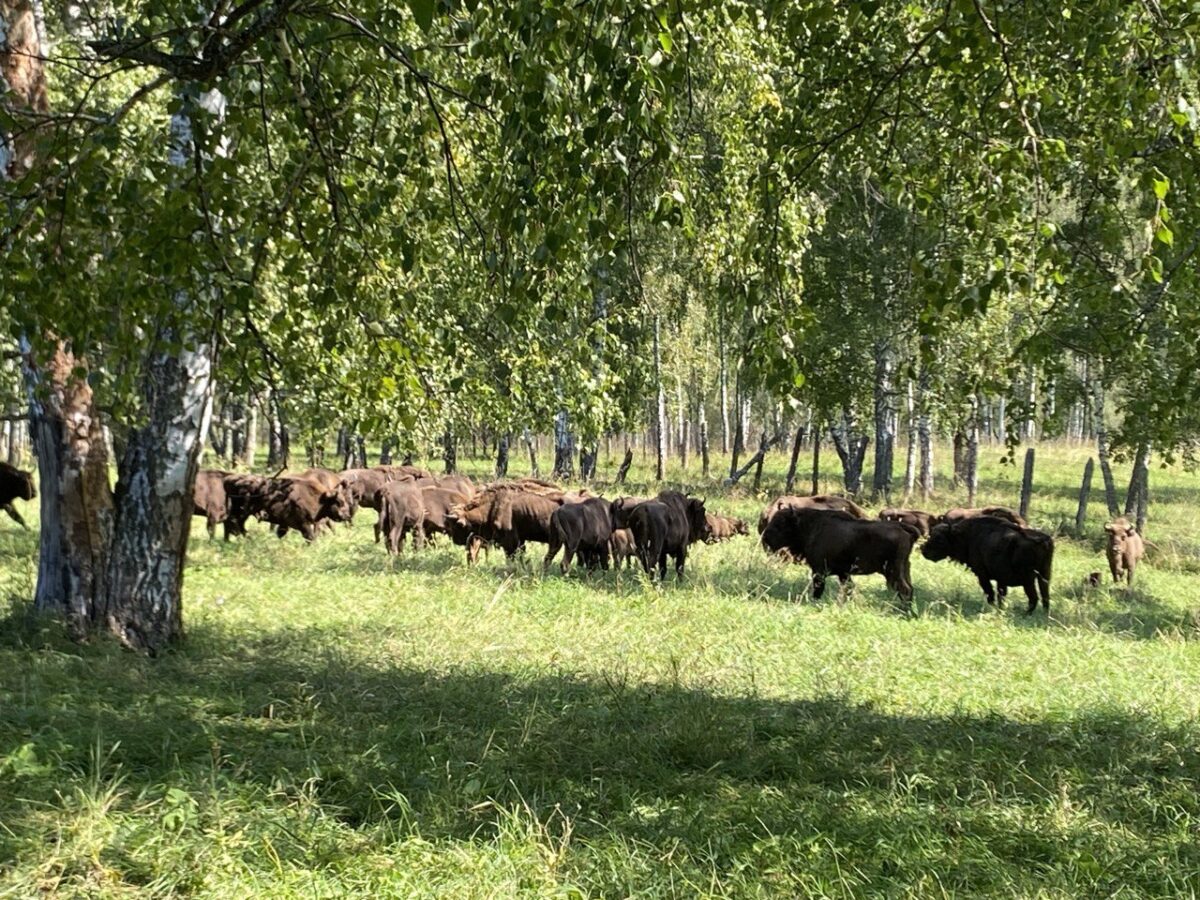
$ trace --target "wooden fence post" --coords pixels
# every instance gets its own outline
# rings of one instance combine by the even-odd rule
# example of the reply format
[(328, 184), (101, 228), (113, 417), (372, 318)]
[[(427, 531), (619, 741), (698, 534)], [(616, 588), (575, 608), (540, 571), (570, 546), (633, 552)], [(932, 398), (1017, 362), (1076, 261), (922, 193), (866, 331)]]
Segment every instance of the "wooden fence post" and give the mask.
[(1079, 501), (1075, 521), (1075, 534), (1080, 537), (1083, 533), (1094, 470), (1094, 461), (1090, 456), (1085, 466), (1079, 494)]
[(1026, 452), (1019, 511), (1022, 518), (1027, 518), (1031, 498), (1033, 479), (1035, 456), (1035, 448), (1029, 447)]

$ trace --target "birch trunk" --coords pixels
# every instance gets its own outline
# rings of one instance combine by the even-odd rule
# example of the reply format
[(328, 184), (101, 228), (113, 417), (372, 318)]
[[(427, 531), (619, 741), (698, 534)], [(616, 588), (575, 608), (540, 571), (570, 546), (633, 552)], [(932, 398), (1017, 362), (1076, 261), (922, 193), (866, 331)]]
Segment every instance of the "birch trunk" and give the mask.
[(968, 495), (967, 506), (974, 507), (978, 484), (979, 421), (979, 410), (980, 402), (977, 394), (973, 394), (971, 400), (971, 406), (964, 458), (964, 474)]
[(1110, 516), (1115, 518), (1120, 513), (1111, 462), (1105, 411), (1105, 393), (1101, 372), (1093, 372), (1092, 383), (1093, 422), (1095, 427), (1098, 459), (1104, 485), (1106, 505)]
[(665, 391), (662, 376), (660, 321), (656, 315), (654, 322), (653, 351), (654, 373), (656, 388), (655, 436), (656, 452), (656, 480), (660, 482), (664, 479), (667, 450), (667, 436), (666, 432), (667, 420)]
[(904, 494), (905, 498), (911, 497), (914, 490), (916, 473), (915, 468), (918, 437), (913, 384), (911, 379), (908, 379), (906, 389), (906, 431), (907, 439), (904, 481)]
[(875, 441), (873, 484), (874, 495), (889, 499), (892, 485), (895, 436), (895, 417), (890, 350), (884, 341), (878, 341), (875, 346), (874, 395), (874, 419)]

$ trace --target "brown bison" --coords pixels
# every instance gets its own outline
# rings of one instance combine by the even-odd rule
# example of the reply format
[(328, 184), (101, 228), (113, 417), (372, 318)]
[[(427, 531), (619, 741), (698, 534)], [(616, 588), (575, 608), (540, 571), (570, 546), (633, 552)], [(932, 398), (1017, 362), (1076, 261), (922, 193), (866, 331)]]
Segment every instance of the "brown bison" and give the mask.
[(1135, 525), (1122, 517), (1110, 522), (1103, 527), (1106, 533), (1106, 554), (1114, 583), (1118, 583), (1124, 578), (1129, 586), (1133, 584), (1136, 567), (1145, 554), (1145, 544)]
[[(216, 525), (227, 521), (227, 508), (228, 504), (225, 483), (230, 473), (219, 470), (199, 470), (197, 474), (193, 492), (193, 515), (206, 517), (206, 527), (210, 540), (215, 536)], [(227, 541), (231, 535), (230, 529), (226, 527), (224, 536)]]
[(503, 549), (510, 559), (527, 543), (532, 541), (549, 543), (550, 516), (563, 502), (561, 492), (545, 496), (514, 486), (503, 484), (489, 486), (467, 502), (452, 509), (449, 517), (455, 523), (454, 531), (471, 535), (467, 543), (468, 560), (474, 562), (483, 543), (495, 543)]
[(994, 516), (974, 516), (954, 522), (935, 525), (921, 551), (925, 558), (935, 562), (949, 558), (966, 566), (976, 576), (989, 604), (1003, 606), (1008, 587), (1019, 586), (1023, 588), (1028, 599), (1027, 615), (1036, 611), (1039, 595), (1044, 610), (1049, 610), (1049, 587), (1055, 542), (1049, 534), (1019, 526)]
[(394, 555), (402, 551), (406, 537), (412, 533), (414, 550), (422, 549), (424, 542), (424, 520), (425, 514), (422, 491), (411, 482), (393, 481), (384, 485), (377, 494), (376, 501), (380, 514), (380, 526), (387, 552)]
[(869, 519), (868, 513), (850, 499), (836, 495), (819, 494), (810, 496), (784, 495), (773, 501), (760, 516), (758, 524), (758, 533), (762, 534), (772, 519), (781, 509), (791, 508), (821, 509), (842, 511), (858, 519)]
[(917, 529), (922, 537), (927, 536), (934, 522), (935, 516), (930, 513), (916, 509), (900, 508), (885, 508), (878, 513), (879, 520), (896, 522), (908, 525)]
[[(466, 476), (458, 474), (442, 475), (436, 479), (436, 486), (442, 488), (457, 492), (468, 498), (473, 497), (476, 491), (475, 486), (471, 479)], [(427, 486), (423, 481), (421, 487)]]
[(423, 530), (426, 539), (438, 534), (451, 534), (452, 540), (465, 545), (465, 541), (457, 541), (451, 532), (453, 521), (450, 515), (453, 508), (467, 502), (471, 497), (450, 488), (422, 484), (421, 489), (424, 512)]
[(32, 501), (37, 495), (32, 473), (21, 470), (7, 463), (0, 462), (0, 508), (22, 527), (28, 528), (23, 518), (12, 505), (14, 500), (19, 499), (26, 501)]
[(748, 528), (746, 522), (737, 518), (718, 515), (709, 513), (706, 517), (706, 533), (704, 539), (706, 543), (719, 543), (739, 535), (748, 535)]
[[(394, 479), (386, 466), (368, 468), (346, 469), (340, 475), (340, 480), (348, 495), (352, 509), (356, 512), (360, 508), (374, 509), (379, 514), (378, 496), (381, 489)], [(381, 517), (377, 516), (374, 526), (374, 539), (378, 544), (381, 534)]]
[(348, 496), (340, 482), (331, 490), (323, 486), (319, 480), (302, 477), (288, 477), (270, 480), (266, 490), (266, 497), (258, 516), (276, 527), (276, 534), (282, 539), (291, 528), (300, 531), (306, 541), (312, 541), (320, 527), (334, 521), (349, 521), (351, 514)]
[(564, 503), (553, 512), (550, 519), (548, 550), (543, 563), (543, 570), (547, 569), (560, 549), (564, 549), (561, 570), (566, 575), (573, 558), (576, 554), (589, 563), (594, 560), (603, 569), (607, 570), (609, 566), (609, 544), (613, 530), (613, 525), (609, 502), (598, 498), (590, 498), (572, 503)]
[(1024, 527), (1028, 524), (1025, 519), (1015, 511), (1009, 508), (997, 506), (990, 506), (982, 508), (953, 508), (934, 519), (933, 524), (950, 524), (977, 517), (990, 517), (1000, 519), (1015, 525)]
[(915, 528), (901, 523), (861, 519), (846, 511), (786, 506), (773, 516), (762, 534), (763, 547), (774, 554), (784, 550), (795, 562), (806, 561), (813, 574), (813, 597), (819, 599), (823, 593), (828, 575), (837, 576), (844, 586), (854, 574), (883, 574), (889, 588), (896, 592), (907, 607), (912, 604), (913, 588), (910, 575), (910, 556), (919, 534)]
[(623, 563), (627, 568), (636, 556), (636, 544), (632, 533), (629, 528), (614, 528), (610, 539), (609, 548), (614, 567), (620, 569)]

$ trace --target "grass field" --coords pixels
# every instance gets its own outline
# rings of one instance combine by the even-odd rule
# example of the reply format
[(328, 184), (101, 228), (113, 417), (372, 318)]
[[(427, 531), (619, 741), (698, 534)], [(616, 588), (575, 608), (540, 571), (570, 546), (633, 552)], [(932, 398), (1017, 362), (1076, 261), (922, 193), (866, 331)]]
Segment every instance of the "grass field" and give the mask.
[[(809, 600), (807, 571), (767, 559), (753, 538), (694, 550), (686, 583), (652, 587), (634, 572), (542, 576), (534, 565), (507, 567), (500, 553), (472, 570), (448, 544), (391, 563), (371, 539), (371, 513), (309, 548), (294, 533), (281, 542), (256, 525), (243, 543), (209, 542), (197, 520), (185, 588), (186, 643), (156, 661), (133, 656), (104, 641), (78, 647), (29, 616), (37, 536), (0, 521), (0, 593), (11, 607), (0, 625), (0, 896), (400, 897), (1189, 897), (1200, 893), (1200, 475), (1154, 468), (1149, 536), (1157, 547), (1133, 591), (1110, 587), (1100, 550), (1101, 503), (1093, 502), (1087, 539), (1059, 539), (1050, 616), (1023, 617), (1023, 597), (1002, 612), (987, 608), (967, 571), (914, 558), (915, 614), (901, 615), (879, 577), (861, 578), (846, 602)], [(1072, 520), (1085, 449), (1040, 447), (1032, 520), (1052, 532)], [(780, 484), (784, 458), (773, 456), (762, 495), (698, 485), (712, 509), (753, 518)], [(1015, 504), (1020, 473), (985, 451), (980, 501)], [(1084, 588), (1086, 573), (1105, 570), (1105, 587)]]

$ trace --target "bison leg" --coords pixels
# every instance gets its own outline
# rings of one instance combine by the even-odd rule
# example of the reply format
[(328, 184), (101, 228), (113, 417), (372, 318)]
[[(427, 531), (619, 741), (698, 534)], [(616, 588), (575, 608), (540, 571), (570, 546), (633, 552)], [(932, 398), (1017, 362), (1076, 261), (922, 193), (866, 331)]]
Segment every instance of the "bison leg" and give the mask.
[(680, 581), (684, 579), (684, 569), (686, 560), (687, 552), (685, 547), (675, 554), (675, 565), (677, 580)]
[(414, 551), (419, 551), (423, 549), (426, 540), (423, 525), (419, 523), (413, 528), (413, 545)]
[(820, 573), (813, 573), (812, 594), (814, 599), (820, 599), (824, 592), (826, 579), (824, 574)]
[[(1048, 615), (1050, 600), (1049, 577), (1039, 574), (1037, 577), (1037, 582), (1040, 592), (1042, 606)], [(1132, 584), (1132, 568), (1129, 569), (1130, 584)]]
[(1036, 581), (1031, 579), (1024, 584), (1023, 588), (1028, 600), (1028, 605), (1025, 614), (1029, 615), (1036, 611), (1038, 603), (1037, 585)]
[(381, 539), (383, 513), (381, 510), (378, 514), (377, 519), (374, 525), (374, 541), (378, 544)]
[(468, 564), (474, 565), (477, 562), (480, 550), (483, 544), (483, 539), (478, 535), (473, 533), (467, 538), (466, 549)]
[(214, 540), (216, 530), (217, 520), (210, 516), (206, 518), (206, 529), (210, 540)]
[(575, 555), (575, 552), (570, 544), (565, 544), (563, 550), (563, 558), (561, 562), (561, 570), (562, 574), (566, 575), (570, 569), (571, 563)]
[[(548, 571), (550, 565), (554, 559), (562, 545), (554, 535), (551, 535), (548, 542), (548, 549), (543, 561), (543, 572)], [(564, 561), (562, 567), (564, 575), (566, 571), (566, 559), (567, 555), (564, 551)]]
[(660, 582), (664, 582), (666, 577), (667, 569), (668, 555), (667, 551), (664, 549), (659, 552), (658, 559), (658, 577)]
[(10, 502), (0, 507), (15, 521), (23, 528), (28, 529), (27, 524), (21, 516), (15, 509)]
[(610, 553), (607, 543), (601, 546), (598, 552), (599, 562), (600, 568), (604, 571), (608, 571), (610, 567)]
[(281, 539), (285, 537), (288, 532), (288, 526), (280, 524), (276, 528), (276, 533), (277, 537)]
[[(977, 578), (989, 605), (996, 605), (996, 595), (991, 582), (981, 574)], [(1004, 599), (1001, 595), (1001, 607)]]

